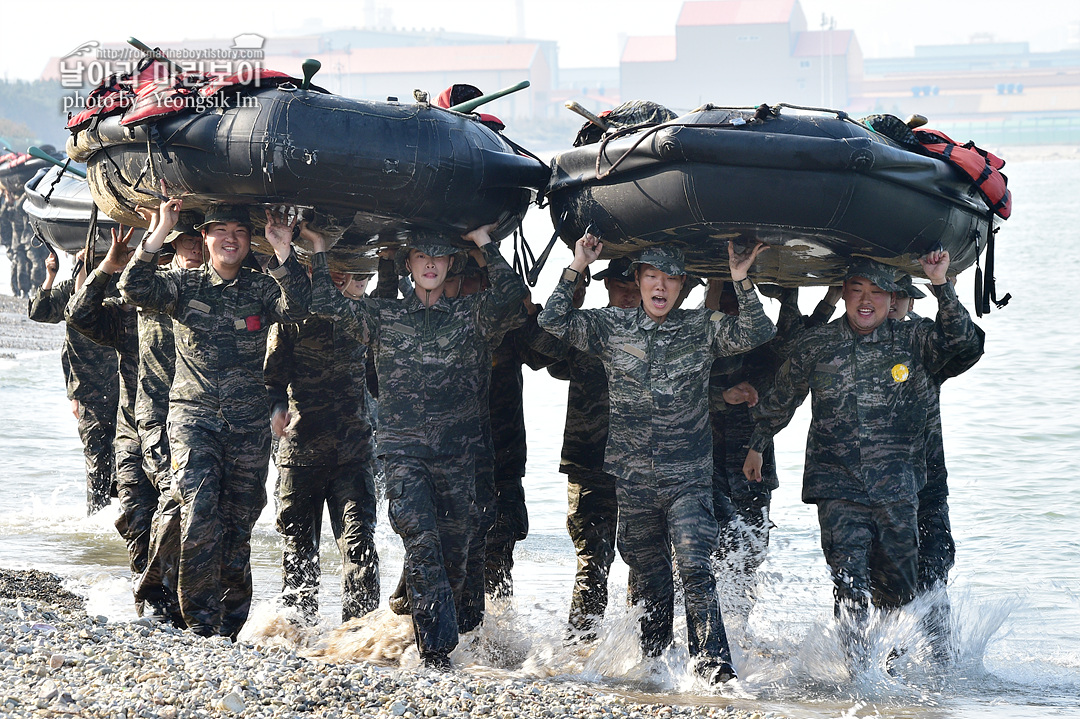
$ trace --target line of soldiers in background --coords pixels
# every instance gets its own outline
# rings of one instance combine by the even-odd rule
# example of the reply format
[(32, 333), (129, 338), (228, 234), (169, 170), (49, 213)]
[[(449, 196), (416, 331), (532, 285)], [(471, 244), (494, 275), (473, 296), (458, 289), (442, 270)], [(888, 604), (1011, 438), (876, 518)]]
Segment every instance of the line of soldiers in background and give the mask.
[(47, 245), (36, 239), (25, 214), (21, 208), (26, 194), (15, 195), (5, 188), (0, 190), (0, 247), (4, 248), (10, 263), (10, 286), (15, 297), (30, 297), (35, 288), (39, 287), (46, 277), (46, 262), (51, 253)]
[[(58, 321), (67, 304), (66, 372), (87, 454), (89, 510), (103, 506), (114, 470), (122, 511), (117, 527), (128, 543), (139, 611), (160, 615), (205, 634), (236, 635), (246, 618), (251, 591), (247, 553), (251, 527), (263, 506), (270, 429), (278, 438), (277, 528), (285, 538), (283, 599), (309, 621), (316, 619), (322, 506), (326, 502), (343, 561), (342, 620), (363, 615), (379, 603), (378, 560), (373, 541), (376, 499), (374, 426), (381, 426), (378, 454), (386, 459), (392, 523), (407, 545), (406, 567), (390, 606), (413, 615), (422, 657), (434, 666), (445, 666), (458, 636), (482, 622), (485, 596), (512, 595), (513, 548), (529, 531), (524, 497), (525, 447), (521, 367), (525, 364), (571, 382), (560, 472), (568, 474), (568, 525), (579, 559), (569, 618), (575, 640), (591, 640), (607, 605), (607, 575), (615, 552), (619, 513), (615, 478), (605, 463), (609, 424), (608, 375), (600, 358), (546, 334), (537, 323), (538, 306), (514, 296), (509, 269), (496, 250), (475, 250), (467, 263), (441, 238), (414, 237), (407, 253), (386, 254), (380, 264), (374, 317), (359, 312), (367, 278), (331, 272), (334, 295), (320, 294), (321, 269), (316, 254), (313, 307), (321, 317), (289, 305), (308, 283), (288, 252), (271, 279), (254, 283), (262, 268), (245, 266), (252, 227), (244, 214), (225, 207), (196, 227), (173, 232), (180, 208), (166, 204), (151, 220), (176, 252), (167, 269), (153, 270), (162, 259), (144, 245), (125, 277), (125, 296), (142, 307), (138, 312), (116, 295), (115, 277), (129, 262), (122, 236), (80, 292), (75, 279), (53, 289), (51, 275), (29, 309), (34, 320)], [(827, 321), (840, 294), (833, 289), (811, 317), (799, 316), (795, 290), (783, 290), (777, 338), (746, 354), (709, 360), (709, 408), (713, 438), (710, 501), (719, 533), (711, 549), (726, 568), (722, 580), (743, 587), (737, 615), (745, 619), (754, 601), (754, 574), (768, 546), (770, 492), (778, 485), (770, 441), (763, 446), (760, 481), (750, 481), (742, 469), (755, 424), (751, 412), (804, 331)], [(645, 601), (651, 620), (642, 626), (645, 650), (656, 654), (671, 642), (671, 551), (658, 596), (649, 596), (659, 576), (637, 576), (631, 562), (631, 597)], [(609, 294), (609, 307), (631, 310), (641, 305), (642, 294), (629, 260), (616, 260), (599, 274)], [(932, 527), (940, 558), (925, 576), (944, 582), (952, 559), (942, 463), (934, 497), (935, 519), (919, 523)], [(412, 506), (417, 478), (425, 478), (457, 526), (409, 527), (432, 513)], [(710, 282), (706, 303), (710, 323), (739, 313), (739, 293), (732, 283)], [(831, 560), (839, 603), (869, 592), (869, 564), (855, 576)], [(477, 419), (484, 431), (475, 437), (440, 426), (432, 405), (444, 402), (457, 418)], [(75, 329), (120, 352), (120, 372), (102, 371), (111, 358), (80, 353)], [(416, 372), (444, 372), (444, 399), (400, 391), (417, 380)], [(296, 222), (268, 216), (267, 237), (287, 249)], [(202, 265), (203, 244), (220, 247), (237, 271), (231, 279), (212, 261)], [(463, 313), (423, 301), (435, 290), (444, 298), (478, 297)], [(734, 677), (724, 637), (721, 661), (705, 665), (714, 681)], [(431, 327), (432, 308), (450, 312), (451, 321), (437, 320), (434, 349), (417, 339)], [(374, 407), (380, 382), (395, 388), (380, 425)], [(462, 338), (488, 323), (466, 358), (453, 356), (467, 344)], [(463, 382), (467, 363), (491, 369)], [(109, 396), (114, 401), (115, 439), (109, 442)], [(902, 604), (914, 593), (902, 590), (883, 606)], [(585, 283), (574, 283), (573, 304), (581, 306)], [(206, 503), (206, 476), (214, 477), (214, 502)], [(684, 281), (672, 307), (680, 305), (693, 283)], [(462, 473), (474, 477), (466, 493), (458, 492)], [(265, 395), (269, 394), (272, 421), (265, 427)], [(657, 259), (675, 278), (686, 273)], [(303, 227), (313, 245), (322, 239)]]

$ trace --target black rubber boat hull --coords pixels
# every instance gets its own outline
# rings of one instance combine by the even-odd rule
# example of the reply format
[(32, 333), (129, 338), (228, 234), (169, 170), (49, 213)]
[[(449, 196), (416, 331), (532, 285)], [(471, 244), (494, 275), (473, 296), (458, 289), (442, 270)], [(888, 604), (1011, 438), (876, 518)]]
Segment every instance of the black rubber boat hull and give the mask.
[[(546, 193), (554, 223), (565, 214), (560, 235), (569, 246), (589, 228), (605, 242), (604, 257), (622, 256), (647, 246), (673, 243), (685, 250), (689, 272), (710, 277), (727, 277), (727, 240), (746, 248), (761, 240), (778, 248), (761, 256), (750, 273), (755, 279), (790, 286), (830, 284), (840, 280), (850, 255), (870, 256), (919, 274), (916, 258), (939, 245), (950, 252), (952, 269), (958, 272), (974, 264), (985, 243), (991, 220), (985, 200), (955, 170), (942, 161), (906, 150), (860, 124), (830, 116), (783, 114), (763, 122), (730, 123), (751, 118), (752, 114), (706, 108), (661, 127), (635, 146), (641, 132), (557, 155)], [(600, 152), (601, 178), (597, 179), (597, 157)], [(611, 174), (602, 174), (622, 157)]]
[[(25, 186), (26, 198), (22, 207), (36, 236), (54, 248), (71, 253), (77, 252), (86, 246), (88, 232), (94, 201), (87, 181), (67, 172), (61, 173), (61, 167), (53, 166), (35, 175)], [(110, 229), (118, 229), (118, 223), (110, 218), (103, 212), (98, 212), (95, 252), (107, 252), (111, 244)], [(142, 235), (142, 230), (136, 229), (132, 242), (138, 241)]]
[(68, 153), (87, 164), (91, 190), (99, 206), (113, 219), (136, 223), (135, 206), (141, 203), (158, 204), (156, 199), (133, 188), (160, 192), (157, 179), (165, 179), (170, 193), (184, 195), (186, 210), (201, 210), (216, 202), (252, 205), (252, 220), (263, 221), (262, 206), (286, 203), (315, 208), (316, 224), (339, 236), (345, 232), (356, 247), (380, 245), (377, 235), (418, 227), (445, 231), (454, 236), (488, 222), (498, 222), (496, 237), (506, 236), (519, 224), (537, 190), (546, 183), (550, 170), (544, 163), (517, 153), (505, 140), (468, 116), (427, 105), (371, 102), (298, 89), (289, 84), (240, 92), (230, 107), (178, 113), (130, 127), (120, 125), (121, 114), (95, 120), (69, 138)]

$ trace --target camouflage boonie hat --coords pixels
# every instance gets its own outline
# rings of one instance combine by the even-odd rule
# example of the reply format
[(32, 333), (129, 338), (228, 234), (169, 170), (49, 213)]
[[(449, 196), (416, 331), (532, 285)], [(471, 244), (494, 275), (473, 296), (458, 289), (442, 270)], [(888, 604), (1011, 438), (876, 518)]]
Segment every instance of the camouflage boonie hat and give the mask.
[(905, 274), (896, 282), (900, 288), (900, 292), (913, 299), (921, 299), (926, 297), (925, 293), (921, 291), (915, 283), (910, 275)]
[(195, 230), (202, 230), (214, 223), (237, 222), (246, 226), (252, 231), (254, 226), (251, 220), (249, 211), (246, 206), (224, 205), (213, 205), (206, 214), (203, 221), (194, 227)]
[(637, 258), (631, 263), (631, 267), (642, 264), (651, 265), (671, 276), (686, 275), (684, 254), (677, 248), (669, 246), (657, 246), (642, 250)]
[(861, 277), (870, 281), (882, 290), (893, 292), (899, 292), (903, 291), (896, 279), (896, 272), (893, 268), (872, 260), (861, 258), (853, 258), (844, 277), (844, 281), (856, 277)]
[(611, 260), (606, 268), (596, 273), (593, 277), (594, 280), (614, 279), (619, 281), (630, 282), (634, 281), (631, 258), (627, 257), (622, 257)]
[(173, 229), (167, 236), (164, 242), (166, 244), (172, 244), (175, 240), (184, 235), (189, 235), (201, 239), (200, 233), (196, 225), (199, 222), (197, 214), (190, 212), (182, 211), (176, 224)]

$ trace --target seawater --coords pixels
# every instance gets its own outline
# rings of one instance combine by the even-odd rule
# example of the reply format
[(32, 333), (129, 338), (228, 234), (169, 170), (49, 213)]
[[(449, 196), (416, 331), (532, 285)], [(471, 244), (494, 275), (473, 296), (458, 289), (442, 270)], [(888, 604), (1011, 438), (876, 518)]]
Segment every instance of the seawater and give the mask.
[[(943, 671), (930, 661), (916, 621), (925, 608), (920, 601), (901, 614), (877, 618), (868, 668), (851, 677), (843, 659), (831, 610), (831, 587), (821, 553), (814, 509), (798, 500), (808, 415), (804, 406), (776, 441), (781, 487), (774, 495), (770, 557), (760, 570), (759, 600), (746, 623), (727, 615), (740, 682), (716, 691), (700, 685), (685, 669), (685, 629), (678, 618), (676, 645), (658, 661), (642, 662), (636, 641), (637, 612), (625, 606), (626, 567), (616, 559), (609, 612), (595, 648), (566, 647), (562, 640), (576, 560), (565, 529), (565, 476), (557, 472), (566, 396), (565, 384), (526, 369), (525, 402), (529, 443), (527, 488), (530, 537), (517, 546), (514, 601), (491, 608), (486, 626), (464, 640), (455, 658), (469, 671), (540, 677), (591, 684), (647, 701), (763, 709), (797, 717), (1051, 717), (1076, 715), (1080, 708), (1080, 330), (1073, 301), (1080, 259), (1079, 159), (1012, 162), (1007, 169), (1015, 198), (1014, 217), (1001, 226), (995, 263), (1000, 295), (1013, 293), (1009, 307), (977, 320), (987, 333), (987, 354), (974, 369), (943, 386), (942, 406), (957, 562), (949, 589), (955, 620), (956, 664)], [(75, 422), (64, 394), (58, 352), (17, 352), (0, 357), (0, 567), (54, 570), (89, 597), (89, 611), (122, 621), (133, 618), (126, 551), (114, 528), (116, 504), (91, 518), (85, 517), (83, 463)], [(256, 602), (248, 632), (266, 637), (280, 621), (280, 542), (274, 530), (272, 500), (255, 527), (252, 550)], [(340, 612), (340, 562), (330, 534), (323, 537), (322, 632), (330, 632)], [(384, 600), (396, 581), (403, 558), (400, 540), (388, 528), (383, 507), (377, 532)], [(533, 298), (545, 299), (571, 253), (559, 245)], [(534, 249), (551, 235), (546, 214), (533, 210), (525, 224)], [(399, 620), (383, 616), (370, 632), (403, 643), (409, 633)], [(971, 307), (973, 270), (959, 278), (960, 297)], [(810, 311), (822, 290), (803, 291), (803, 308)], [(931, 316), (933, 299), (919, 301), (915, 310)], [(893, 651), (901, 653), (889, 674), (884, 661)], [(602, 288), (595, 287), (588, 303), (602, 305)]]

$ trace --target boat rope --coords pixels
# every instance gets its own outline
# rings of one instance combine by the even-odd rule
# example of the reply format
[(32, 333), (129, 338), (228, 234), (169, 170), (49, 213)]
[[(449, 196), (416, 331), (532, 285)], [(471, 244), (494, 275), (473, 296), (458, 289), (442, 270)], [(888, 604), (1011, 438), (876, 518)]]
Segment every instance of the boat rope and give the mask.
[(73, 268), (73, 278), (77, 276), (84, 266), (89, 268), (95, 265), (94, 259), (95, 244), (97, 233), (98, 209), (97, 204), (93, 203), (91, 211), (83, 259), (76, 262)]
[[(595, 165), (596, 180), (605, 179), (631, 154), (637, 149), (644, 140), (659, 131), (671, 127), (707, 129), (722, 129), (742, 126), (750, 122), (745, 120), (741, 123), (730, 122), (716, 123), (681, 123), (676, 120), (663, 123), (639, 125), (624, 128), (601, 139)], [(605, 170), (601, 172), (601, 161), (604, 156), (608, 142), (630, 133), (641, 131), (641, 136), (636, 139), (634, 143)]]
[(46, 205), (50, 202), (52, 194), (56, 187), (63, 177), (64, 173), (66, 172), (71, 161), (69, 156), (51, 183), (47, 193), (43, 197), (43, 201)]
[[(513, 262), (513, 269), (524, 281), (528, 282), (530, 273), (536, 262), (535, 256), (524, 236), (523, 224), (519, 223), (515, 228), (513, 234), (514, 251)], [(535, 286), (535, 281), (528, 286), (532, 287)]]

